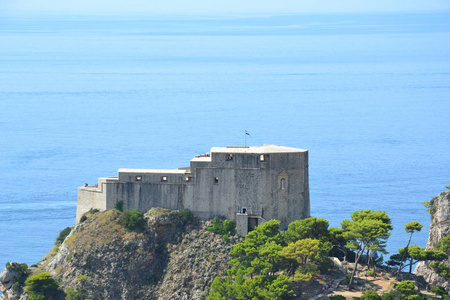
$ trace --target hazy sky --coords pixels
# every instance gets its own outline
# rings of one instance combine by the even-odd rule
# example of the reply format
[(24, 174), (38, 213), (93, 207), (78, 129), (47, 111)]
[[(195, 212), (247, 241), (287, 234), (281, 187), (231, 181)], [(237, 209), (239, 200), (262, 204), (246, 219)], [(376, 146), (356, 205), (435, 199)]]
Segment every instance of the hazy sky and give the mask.
[(213, 0), (118, 0), (0, 0), (0, 11), (58, 11), (89, 12), (138, 12), (161, 13), (242, 13), (279, 12), (283, 13), (296, 12), (362, 12), (385, 11), (435, 11), (450, 10), (450, 0), (225, 0), (219, 1)]

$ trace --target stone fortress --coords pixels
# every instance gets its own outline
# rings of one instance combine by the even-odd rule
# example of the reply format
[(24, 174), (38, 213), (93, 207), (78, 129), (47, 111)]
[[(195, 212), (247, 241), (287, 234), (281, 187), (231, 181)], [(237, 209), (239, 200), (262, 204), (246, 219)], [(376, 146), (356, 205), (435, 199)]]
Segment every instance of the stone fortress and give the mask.
[(86, 186), (78, 188), (77, 223), (83, 214), (92, 208), (102, 210), (113, 209), (118, 201), (123, 201), (123, 209), (137, 209), (144, 213), (154, 206), (171, 209), (190, 209), (193, 214), (202, 219), (207, 219), (217, 216), (223, 216), (236, 222), (238, 234), (244, 235), (258, 225), (267, 220), (276, 219), (281, 222), (281, 227), (285, 228), (292, 221), (309, 217), (310, 209), (308, 167), (308, 150), (272, 145), (263, 146), (245, 146), (213, 147), (208, 154), (195, 156), (190, 162), (190, 167), (180, 168), (173, 170), (135, 169), (119, 169), (117, 177), (98, 178), (98, 184), (94, 186)]

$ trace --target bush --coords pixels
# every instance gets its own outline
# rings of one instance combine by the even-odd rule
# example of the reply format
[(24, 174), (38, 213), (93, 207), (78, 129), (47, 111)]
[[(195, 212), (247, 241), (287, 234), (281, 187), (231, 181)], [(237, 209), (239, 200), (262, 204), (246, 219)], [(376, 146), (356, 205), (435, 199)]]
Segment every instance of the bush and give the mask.
[(119, 201), (115, 204), (114, 208), (119, 211), (122, 212), (123, 212), (124, 201), (123, 203), (123, 201)]
[(188, 209), (181, 209), (180, 211), (179, 209), (179, 214), (182, 221), (186, 223), (187, 222), (191, 221), (193, 219), (193, 215), (191, 211)]
[(25, 291), (28, 295), (28, 300), (44, 300), (56, 295), (59, 291), (59, 283), (51, 277), (50, 273), (45, 272), (29, 277), (25, 282), (26, 286)]
[(89, 211), (83, 214), (79, 221), (81, 223), (87, 220), (87, 216), (88, 214), (92, 214), (92, 215), (97, 213), (101, 211), (99, 209), (95, 209), (91, 208)]
[(329, 299), (332, 300), (346, 300), (346, 298), (344, 296), (340, 295), (333, 295), (329, 296)]
[(65, 299), (68, 300), (83, 300), (86, 298), (86, 294), (85, 290), (79, 290), (72, 288), (74, 287), (69, 287), (66, 292), (66, 296)]
[(72, 227), (67, 227), (61, 231), (55, 242), (55, 245), (58, 245), (63, 243), (65, 239), (70, 233), (72, 229)]
[(363, 300), (380, 300), (382, 299), (380, 295), (378, 295), (378, 293), (372, 290), (368, 290), (368, 291), (363, 292), (360, 299)]
[(211, 226), (208, 227), (207, 230), (214, 233), (221, 235), (224, 239), (226, 241), (228, 241), (230, 236), (235, 234), (235, 224), (230, 220), (223, 220), (218, 217), (215, 217), (212, 221)]
[(12, 289), (18, 292), (20, 292), (21, 289), (26, 279), (30, 273), (30, 270), (28, 269), (28, 265), (25, 263), (20, 264), (7, 262), (6, 267), (8, 270), (17, 272), (17, 275), (14, 276), (12, 280), (13, 282)]
[(445, 295), (449, 295), (448, 294), (444, 288), (440, 286), (435, 286), (431, 287), (431, 292), (437, 295), (437, 296), (441, 296), (441, 297)]
[(133, 210), (127, 210), (123, 211), (119, 219), (119, 223), (123, 225), (127, 231), (137, 231), (141, 229), (144, 223), (144, 214), (139, 211), (135, 209), (131, 209)]

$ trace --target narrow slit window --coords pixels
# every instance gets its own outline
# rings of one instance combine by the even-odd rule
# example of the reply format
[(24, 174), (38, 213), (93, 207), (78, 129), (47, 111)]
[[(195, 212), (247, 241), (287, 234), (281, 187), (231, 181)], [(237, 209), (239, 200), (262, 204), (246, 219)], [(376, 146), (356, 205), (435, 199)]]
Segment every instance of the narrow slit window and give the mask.
[(226, 154), (226, 161), (230, 161), (233, 160), (233, 154)]
[(219, 177), (214, 177), (214, 184), (218, 184), (219, 182)]
[(168, 177), (166, 176), (162, 176), (161, 178), (161, 182), (167, 182), (168, 181)]
[(186, 182), (192, 182), (192, 177), (189, 177), (189, 176), (185, 178)]
[(137, 181), (141, 181), (142, 180), (142, 176), (138, 175), (139, 176), (135, 176), (135, 180)]
[(285, 178), (281, 178), (280, 183), (280, 189), (286, 189), (286, 180)]

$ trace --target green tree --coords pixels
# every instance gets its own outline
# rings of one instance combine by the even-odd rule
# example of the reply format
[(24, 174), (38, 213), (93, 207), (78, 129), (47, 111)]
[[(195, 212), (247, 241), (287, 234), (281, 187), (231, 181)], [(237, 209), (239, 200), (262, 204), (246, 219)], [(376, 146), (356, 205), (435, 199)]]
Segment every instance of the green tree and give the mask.
[[(401, 262), (400, 261), (399, 271), (399, 273), (402, 268), (403, 262), (404, 262), (405, 256), (408, 252), (408, 248), (412, 239), (412, 237), (413, 233), (418, 232), (420, 232), (423, 226), (417, 221), (413, 221), (408, 223), (405, 225), (405, 231), (410, 234), (408, 242), (403, 253), (403, 256)], [(410, 267), (410, 275), (411, 273), (412, 264)]]
[(348, 260), (347, 259), (348, 250), (346, 246), (347, 242), (348, 242), (344, 237), (343, 235), (344, 231), (342, 228), (331, 227), (329, 230), (330, 241), (332, 244), (332, 246), (339, 250), (343, 255), (343, 256), (344, 261)]
[(405, 281), (401, 281), (396, 287), (395, 286), (396, 290), (400, 291), (401, 295), (403, 299), (411, 300), (420, 299), (420, 297), (416, 291), (415, 288), (414, 281), (407, 280)]
[(61, 231), (55, 242), (55, 245), (58, 245), (63, 243), (65, 239), (70, 233), (72, 229), (72, 227), (67, 227)]
[[(280, 222), (276, 220), (271, 220), (260, 225), (253, 231), (249, 232), (242, 242), (235, 245), (228, 255), (235, 257), (229, 262), (232, 266), (232, 270), (235, 274), (241, 267), (245, 270), (247, 275), (252, 275), (256, 273), (273, 270), (276, 268), (275, 264), (277, 263), (275, 256), (281, 248), (275, 245), (282, 245), (282, 238), (279, 229)], [(262, 261), (260, 255), (263, 255), (266, 259)]]
[(435, 245), (435, 249), (445, 252), (449, 253), (450, 251), (450, 234), (448, 235), (442, 239)]
[(282, 249), (282, 246), (278, 244), (274, 241), (270, 241), (259, 247), (258, 251), (258, 255), (251, 261), (251, 265), (254, 273), (261, 274), (273, 275), (277, 270), (280, 260), (280, 256), (279, 254)]
[(289, 262), (290, 262), (289, 273), (294, 275), (294, 280), (301, 281), (309, 281), (311, 277), (319, 273), (319, 269), (312, 261), (317, 259), (320, 254), (320, 241), (315, 239), (308, 238), (299, 240), (294, 243), (291, 243), (282, 250), (279, 255), (284, 258)]
[[(416, 264), (417, 262), (422, 261), (442, 261), (448, 257), (445, 252), (434, 250), (427, 250), (426, 251), (424, 247), (420, 247), (416, 245), (412, 245), (407, 248), (400, 248), (397, 254), (392, 255), (387, 263), (394, 266), (396, 265), (400, 266), (399, 271), (406, 267), (409, 267), (409, 274), (413, 273), (412, 272), (412, 266)], [(405, 260), (409, 263), (404, 264)]]
[(305, 264), (309, 261), (313, 259), (319, 252), (319, 240), (308, 238), (299, 240), (294, 243), (291, 243), (287, 246), (281, 251), (280, 255), (290, 260), (295, 260), (299, 265)]
[(438, 262), (432, 262), (431, 264), (430, 262), (430, 267), (434, 269), (434, 270), (438, 275), (447, 279), (450, 279), (450, 268), (446, 265), (442, 263)]
[(332, 300), (345, 300), (347, 299), (343, 296), (341, 295), (332, 295), (327, 299)]
[(25, 282), (26, 286), (25, 291), (28, 295), (28, 300), (44, 300), (57, 295), (59, 291), (59, 283), (51, 277), (50, 273), (45, 272), (29, 277)]
[(256, 299), (261, 300), (277, 300), (288, 299), (293, 292), (290, 278), (284, 275), (272, 276), (259, 275), (252, 278), (248, 278), (244, 279), (241, 275), (236, 277), (235, 283), (230, 282), (232, 277), (228, 276), (223, 280), (218, 277), (214, 280), (207, 298), (209, 300), (228, 300), (235, 299), (252, 300)]
[(317, 255), (315, 259), (324, 269), (328, 267), (329, 261), (328, 257), (329, 253), (332, 248), (331, 241), (331, 236), (328, 228), (329, 224), (328, 220), (322, 218), (312, 217), (308, 218), (294, 221), (288, 225), (288, 229), (284, 232), (283, 236), (286, 243), (294, 243), (299, 240), (308, 239), (314, 239), (320, 241), (319, 246), (319, 255)]
[(356, 250), (356, 257), (354, 266), (349, 283), (349, 289), (351, 289), (354, 277), (356, 273), (357, 267), (360, 260), (365, 251), (369, 251), (371, 257), (373, 251), (385, 252), (386, 241), (390, 235), (390, 230), (392, 230), (391, 221), (387, 214), (381, 211), (363, 210), (359, 211), (355, 211), (351, 216), (351, 220), (345, 219), (342, 223), (343, 237), (348, 240), (347, 247)]
[(434, 286), (432, 287), (431, 288), (431, 292), (442, 298), (447, 295), (448, 295), (447, 291), (443, 287), (439, 286)]
[(288, 225), (288, 229), (284, 233), (284, 238), (287, 243), (293, 243), (301, 239), (307, 239), (307, 238), (320, 240), (323, 241), (329, 241), (329, 233), (328, 228), (329, 224), (328, 220), (321, 218), (314, 217), (310, 217), (302, 220), (297, 220), (292, 222)]
[(363, 300), (381, 300), (381, 296), (376, 292), (372, 290), (368, 290), (368, 291), (363, 292), (360, 299)]

